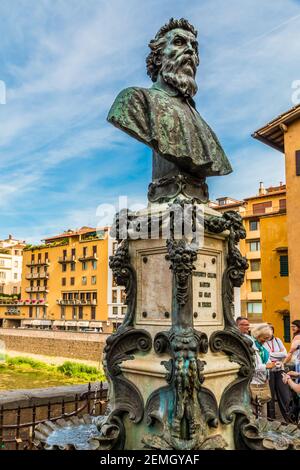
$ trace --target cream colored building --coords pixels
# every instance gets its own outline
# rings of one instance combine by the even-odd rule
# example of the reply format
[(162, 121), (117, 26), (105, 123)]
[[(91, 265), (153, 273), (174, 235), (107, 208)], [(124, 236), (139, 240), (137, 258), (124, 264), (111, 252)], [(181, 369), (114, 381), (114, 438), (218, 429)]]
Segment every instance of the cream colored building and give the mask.
[(7, 239), (0, 240), (0, 294), (11, 295), (16, 295), (20, 294), (21, 290), (22, 268), (22, 260), (23, 250), (26, 245), (24, 241), (22, 241), (15, 239), (10, 235)]

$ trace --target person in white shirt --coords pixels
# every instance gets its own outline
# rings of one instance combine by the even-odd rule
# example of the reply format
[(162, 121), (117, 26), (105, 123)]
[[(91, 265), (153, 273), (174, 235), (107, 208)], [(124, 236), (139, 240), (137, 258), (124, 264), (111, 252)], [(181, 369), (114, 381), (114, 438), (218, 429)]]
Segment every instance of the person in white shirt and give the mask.
[(284, 368), (282, 361), (287, 357), (287, 352), (280, 338), (274, 336), (274, 327), (270, 323), (270, 327), (272, 331), (272, 337), (262, 345), (268, 350), (270, 360), (275, 364), (274, 368), (270, 370), (269, 378), (269, 382), (272, 398), (267, 405), (267, 416), (272, 419), (276, 419), (275, 404), (276, 400), (277, 400), (280, 411), (285, 421), (289, 422), (293, 422), (293, 401), (291, 392), (289, 388), (282, 380), (282, 372)]

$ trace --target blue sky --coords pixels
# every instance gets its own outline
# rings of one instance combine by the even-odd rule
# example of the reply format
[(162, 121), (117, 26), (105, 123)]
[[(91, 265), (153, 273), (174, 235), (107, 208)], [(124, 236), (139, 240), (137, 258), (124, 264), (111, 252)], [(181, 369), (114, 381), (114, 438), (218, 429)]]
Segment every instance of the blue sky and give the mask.
[(146, 204), (147, 186), (151, 178), (151, 151), (106, 123), (106, 115), (117, 93), (126, 86), (150, 86), (145, 69), (148, 42), (171, 16), (188, 18), (198, 29), (201, 61), (197, 77), (199, 89), (196, 100), (198, 110), (214, 129), (222, 143), (234, 169), (232, 175), (208, 179), (211, 198), (228, 195), (239, 199), (256, 193), (260, 180), (267, 185), (275, 185), (284, 180), (284, 155), (252, 139), (251, 132), (292, 106), (292, 82), (300, 79), (299, 61), (300, 53), (300, 2), (294, 0), (130, 0), (1, 0), (0, 9), (1, 46), (0, 51), (0, 78), (7, 86), (7, 103), (0, 106), (0, 239), (10, 234), (32, 242), (61, 231), (86, 225), (96, 226), (99, 222), (96, 212), (98, 205), (105, 203), (117, 204), (119, 195), (127, 195), (130, 203)]

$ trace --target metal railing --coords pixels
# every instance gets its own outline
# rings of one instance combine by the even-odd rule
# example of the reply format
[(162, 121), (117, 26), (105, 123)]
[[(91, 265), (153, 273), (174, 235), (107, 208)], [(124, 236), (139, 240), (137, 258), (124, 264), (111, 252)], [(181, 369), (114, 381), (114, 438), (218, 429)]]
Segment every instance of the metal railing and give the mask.
[(46, 403), (23, 406), (19, 406), (15, 408), (5, 408), (5, 404), (0, 407), (0, 450), (28, 450), (33, 449), (33, 445), (32, 441), (35, 428), (38, 424), (48, 421), (54, 422), (62, 418), (67, 419), (73, 416), (80, 416), (87, 414), (98, 416), (104, 414), (107, 404), (107, 386), (101, 382), (94, 384), (93, 389), (90, 382), (87, 387), (87, 391), (81, 394), (76, 394), (71, 400), (62, 398), (55, 401), (49, 401)]

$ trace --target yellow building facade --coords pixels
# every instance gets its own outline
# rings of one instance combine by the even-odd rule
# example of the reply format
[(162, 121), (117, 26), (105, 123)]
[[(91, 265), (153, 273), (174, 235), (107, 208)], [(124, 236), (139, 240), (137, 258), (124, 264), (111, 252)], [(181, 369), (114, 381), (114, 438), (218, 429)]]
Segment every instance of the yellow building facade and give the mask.
[(297, 105), (281, 115), (277, 117), (254, 133), (253, 137), (283, 153), (285, 157), (286, 188), (287, 212), (287, 221), (286, 225), (287, 229), (289, 280), (289, 289), (290, 321), (300, 319), (300, 246), (299, 242), (300, 226), (300, 105)]
[(277, 335), (287, 342), (289, 338), (289, 284), (286, 203), (286, 187), (282, 183), (278, 186), (265, 188), (262, 182), (257, 194), (240, 201), (229, 198), (219, 198), (217, 202), (210, 204), (213, 208), (221, 212), (232, 210), (238, 211), (242, 217), (244, 226), (246, 230), (246, 238), (240, 241), (240, 252), (248, 259), (249, 267), (245, 275), (245, 281), (240, 290), (239, 295), (240, 309), (237, 314), (247, 317), (251, 323), (266, 321), (273, 324)]
[(46, 239), (41, 246), (28, 246), (24, 249), (21, 290), (21, 299), (10, 304), (9, 301), (1, 301), (0, 310), (0, 321), (2, 326), (11, 327), (34, 327), (83, 331), (91, 330), (96, 331), (109, 331), (107, 296), (108, 290), (108, 229), (96, 230), (87, 226), (75, 231), (70, 230), (62, 234)]

